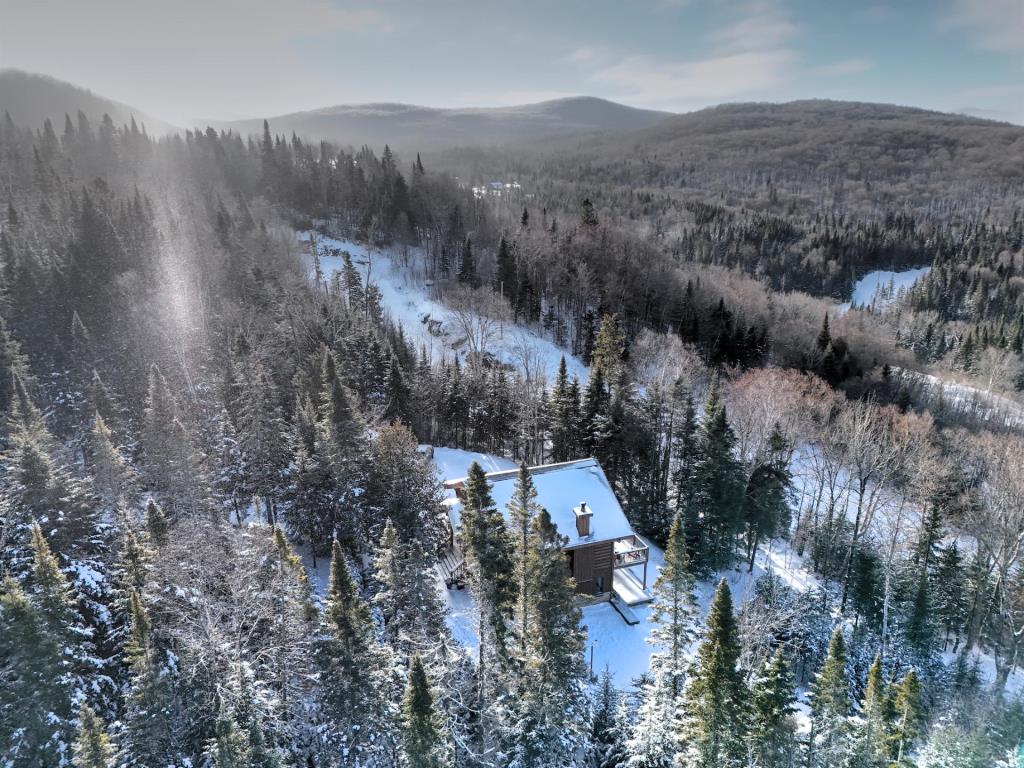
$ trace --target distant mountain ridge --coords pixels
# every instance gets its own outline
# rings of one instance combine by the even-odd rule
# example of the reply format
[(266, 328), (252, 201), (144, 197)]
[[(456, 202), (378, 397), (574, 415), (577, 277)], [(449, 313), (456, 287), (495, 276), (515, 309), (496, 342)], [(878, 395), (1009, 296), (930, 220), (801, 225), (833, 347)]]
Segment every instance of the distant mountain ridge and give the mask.
[[(472, 154), (454, 169), (455, 173), (471, 167), (481, 174), (503, 175), (514, 166), (568, 185), (612, 186), (630, 193), (638, 189), (676, 190), (681, 195), (741, 195), (746, 202), (771, 193), (768, 184), (787, 185), (809, 200), (820, 194), (841, 195), (847, 205), (855, 194), (866, 205), (928, 205), (931, 198), (969, 204), (981, 187), (1001, 204), (1019, 207), (1024, 176), (1024, 126), (977, 117), (888, 104), (819, 100), (726, 104), (674, 116), (648, 127), (620, 134), (596, 136), (581, 142), (571, 135), (543, 145), (510, 146), (488, 164)], [(758, 178), (760, 189), (750, 186)]]
[[(439, 108), (397, 103), (376, 103), (334, 106), (267, 118), (273, 132), (359, 145), (365, 143), (377, 146), (385, 144), (412, 150), (468, 145), (489, 145), (586, 133), (631, 131), (651, 127), (670, 117), (672, 113), (640, 109), (593, 97), (571, 97), (530, 104), (489, 108)], [(233, 130), (244, 135), (262, 133), (262, 118), (238, 121), (212, 122), (213, 127)]]
[(78, 112), (84, 113), (91, 122), (97, 123), (108, 113), (117, 126), (128, 124), (133, 117), (140, 128), (144, 125), (150, 135), (158, 136), (178, 132), (179, 128), (128, 105), (97, 95), (86, 89), (52, 77), (13, 69), (0, 69), (0, 112), (8, 113), (16, 125), (33, 129), (40, 127), (46, 119), (50, 119), (58, 132), (62, 131), (65, 113), (75, 120)]

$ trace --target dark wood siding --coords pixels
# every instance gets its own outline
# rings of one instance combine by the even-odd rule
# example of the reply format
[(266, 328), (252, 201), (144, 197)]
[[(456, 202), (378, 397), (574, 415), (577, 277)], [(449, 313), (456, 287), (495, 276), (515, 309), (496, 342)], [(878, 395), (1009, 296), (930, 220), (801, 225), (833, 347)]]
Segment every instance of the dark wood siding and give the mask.
[(613, 569), (612, 564), (614, 543), (609, 541), (573, 548), (571, 552), (572, 574), (576, 582), (577, 593), (589, 595), (595, 594), (595, 583), (601, 578), (603, 592), (611, 591)]

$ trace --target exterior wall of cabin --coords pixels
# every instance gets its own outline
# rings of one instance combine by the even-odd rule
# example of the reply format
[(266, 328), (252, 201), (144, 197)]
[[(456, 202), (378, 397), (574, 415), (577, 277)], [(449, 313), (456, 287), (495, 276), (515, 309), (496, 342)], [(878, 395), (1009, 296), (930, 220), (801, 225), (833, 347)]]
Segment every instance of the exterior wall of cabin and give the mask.
[(565, 554), (570, 566), (570, 571), (576, 582), (576, 593), (590, 596), (610, 592), (612, 588), (614, 541), (607, 541), (566, 549)]

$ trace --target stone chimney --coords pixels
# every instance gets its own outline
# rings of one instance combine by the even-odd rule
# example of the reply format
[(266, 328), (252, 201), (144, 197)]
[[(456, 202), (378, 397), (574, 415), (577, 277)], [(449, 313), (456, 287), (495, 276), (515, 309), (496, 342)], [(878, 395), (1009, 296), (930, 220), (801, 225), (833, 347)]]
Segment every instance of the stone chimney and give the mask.
[(579, 505), (573, 509), (575, 517), (577, 532), (580, 537), (589, 537), (592, 533), (592, 527), (591, 522), (593, 513), (584, 500)]

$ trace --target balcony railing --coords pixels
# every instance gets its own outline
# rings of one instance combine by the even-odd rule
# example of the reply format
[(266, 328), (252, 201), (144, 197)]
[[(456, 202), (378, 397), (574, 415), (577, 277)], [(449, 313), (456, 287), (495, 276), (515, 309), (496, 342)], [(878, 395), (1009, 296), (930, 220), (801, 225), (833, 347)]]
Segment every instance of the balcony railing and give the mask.
[(633, 535), (615, 540), (613, 555), (613, 568), (619, 568), (628, 567), (648, 563), (649, 549), (639, 537)]

